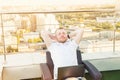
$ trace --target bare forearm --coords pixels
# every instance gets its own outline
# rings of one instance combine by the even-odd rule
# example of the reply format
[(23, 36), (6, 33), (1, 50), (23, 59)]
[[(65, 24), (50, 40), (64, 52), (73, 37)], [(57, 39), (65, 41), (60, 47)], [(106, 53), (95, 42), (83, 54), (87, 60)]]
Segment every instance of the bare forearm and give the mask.
[(45, 30), (41, 31), (41, 35), (43, 38), (47, 38), (45, 37), (52, 39), (54, 38), (54, 35), (48, 31), (43, 31)]
[(54, 40), (56, 39), (55, 34), (49, 32), (48, 34), (51, 39)]
[(80, 34), (82, 34), (84, 31), (84, 29), (79, 29), (81, 28), (77, 29), (71, 32), (69, 35), (70, 38), (73, 38)]
[(78, 28), (80, 29), (77, 29), (69, 34), (69, 37), (74, 40), (75, 40), (76, 43), (79, 44), (82, 38), (84, 30), (82, 27), (82, 29)]
[(51, 36), (51, 33), (47, 31), (42, 30), (41, 32), (41, 36), (46, 44), (47, 46), (47, 47), (51, 44), (52, 40), (50, 36)]

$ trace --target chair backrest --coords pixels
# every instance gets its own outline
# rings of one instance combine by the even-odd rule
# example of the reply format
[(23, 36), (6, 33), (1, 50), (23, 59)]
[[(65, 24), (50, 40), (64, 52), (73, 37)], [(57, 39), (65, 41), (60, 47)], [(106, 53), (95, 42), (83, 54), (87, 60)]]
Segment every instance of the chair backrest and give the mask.
[(51, 73), (53, 79), (53, 73), (54, 75), (53, 69), (54, 71), (54, 65), (53, 61), (51, 57), (51, 55), (49, 51), (46, 51), (46, 61), (48, 66)]
[(83, 63), (82, 62), (81, 52), (78, 48), (76, 51), (77, 55), (77, 60), (79, 65)]
[[(63, 77), (61, 74), (64, 69), (64, 73), (66, 74), (66, 70), (69, 71), (70, 74), (69, 74), (69, 77), (70, 75), (73, 75), (73, 73), (76, 73), (76, 74), (74, 74), (74, 75), (81, 75), (81, 76), (84, 76), (84, 69), (83, 68), (79, 69), (79, 67), (84, 67), (82, 63), (81, 51), (78, 49), (76, 50), (76, 53), (77, 53), (77, 60), (79, 65), (80, 65), (77, 67), (74, 66), (74, 67), (73, 66), (71, 68), (68, 68), (68, 69), (65, 68), (65, 69), (62, 68), (62, 67), (58, 70), (59, 71), (58, 74), (60, 74), (61, 76), (60, 77)], [(51, 55), (49, 51), (46, 52), (46, 58), (47, 60), (46, 61), (47, 61), (47, 64), (50, 70), (50, 71), (53, 78), (53, 74), (55, 73), (53, 71), (54, 70), (54, 64), (50, 54)], [(68, 76), (67, 74), (66, 76)], [(70, 69), (68, 70), (68, 69)], [(78, 73), (79, 72), (79, 74)], [(82, 72), (80, 73), (80, 72)], [(80, 72), (79, 71), (80, 71)], [(68, 73), (68, 72), (67, 72)], [(59, 80), (60, 80), (60, 79)]]

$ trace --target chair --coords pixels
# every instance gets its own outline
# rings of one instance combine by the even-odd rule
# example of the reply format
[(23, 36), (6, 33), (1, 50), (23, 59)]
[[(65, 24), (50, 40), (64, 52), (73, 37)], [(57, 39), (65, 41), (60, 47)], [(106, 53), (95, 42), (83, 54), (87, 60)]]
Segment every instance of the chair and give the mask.
[[(102, 76), (103, 75), (99, 72), (101, 71), (97, 71), (99, 70), (88, 61), (87, 60), (85, 61), (82, 60), (81, 53), (79, 49), (75, 50), (77, 51), (76, 54), (77, 52), (77, 57), (78, 63), (79, 65), (83, 65), (84, 69), (88, 71), (88, 72), (92, 78), (92, 80), (101, 80)], [(46, 63), (41, 63), (40, 66), (42, 74), (41, 78), (43, 79), (41, 80), (53, 80), (53, 74), (54, 64), (52, 60), (51, 55), (49, 51), (47, 51), (46, 54)], [(74, 72), (74, 69), (69, 69), (72, 70), (73, 70), (74, 73), (70, 73), (70, 74), (74, 75), (78, 75), (77, 76), (79, 75), (75, 73), (77, 72)], [(58, 79), (59, 80), (65, 79), (63, 78), (67, 75), (61, 76), (64, 77), (59, 79), (59, 76)], [(60, 74), (58, 69), (58, 76)], [(85, 77), (84, 72), (82, 76), (84, 77), (84, 75)], [(81, 73), (80, 71), (79, 73)]]

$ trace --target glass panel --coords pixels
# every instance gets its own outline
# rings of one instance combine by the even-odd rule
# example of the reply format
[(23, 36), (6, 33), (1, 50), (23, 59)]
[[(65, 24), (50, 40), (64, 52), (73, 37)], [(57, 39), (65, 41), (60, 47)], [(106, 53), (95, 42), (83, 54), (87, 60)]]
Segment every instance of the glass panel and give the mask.
[[(46, 49), (44, 42), (41, 37), (40, 32), (43, 29), (47, 30), (53, 33), (54, 33), (57, 28), (63, 26), (61, 27), (65, 27), (68, 31), (69, 32), (73, 29), (77, 27), (83, 27), (85, 28), (85, 32), (82, 40), (79, 46), (80, 46), (81, 51), (84, 53), (90, 53), (112, 51), (116, 50), (119, 51), (119, 26), (120, 20), (117, 20), (117, 22), (115, 22), (116, 19), (113, 11), (109, 12), (98, 12), (100, 11), (92, 12), (76, 12), (72, 11), (74, 12), (58, 13), (45, 13), (47, 14), (41, 13), (35, 13), (29, 14), (31, 13), (23, 14), (18, 14), (20, 13), (14, 14), (3, 14), (2, 16), (1, 27), (0, 31), (1, 30), (0, 34), (2, 37), (2, 34), (4, 38), (5, 39), (1, 38), (1, 49), (0, 53), (2, 54), (4, 50), (4, 46), (5, 48), (5, 53), (9, 54), (10, 53), (15, 53), (39, 51), (40, 50)], [(4, 40), (4, 44), (3, 44), (2, 40)], [(3, 34), (2, 30), (2, 28), (4, 32)], [(113, 41), (116, 40), (116, 42)], [(2, 27), (3, 24), (3, 28)], [(114, 36), (115, 34), (115, 38)]]
[[(116, 16), (114, 11), (110, 10), (115, 8), (112, 4), (112, 6), (105, 7), (101, 7), (93, 8), (93, 7), (85, 9), (84, 7), (82, 10), (83, 11), (75, 11), (65, 12), (63, 11), (59, 12), (59, 11), (54, 13), (52, 12), (44, 13), (38, 12), (34, 13), (30, 12), (24, 14), (17, 12), (19, 13), (12, 13), (2, 14), (1, 28), (0, 31), (1, 41), (0, 45), (1, 50), (0, 53), (2, 54), (5, 47), (5, 53), (11, 53), (32, 52), (34, 51), (46, 49), (46, 47), (44, 44), (44, 42), (41, 37), (40, 32), (43, 29), (47, 30), (53, 33), (54, 33), (57, 28), (62, 26), (63, 27), (64, 27), (70, 32), (72, 28), (79, 27), (83, 27), (85, 28), (85, 32), (82, 40), (79, 46), (80, 46), (81, 51), (84, 53), (89, 53), (115, 51), (119, 51), (119, 36), (120, 18), (119, 20), (120, 17), (117, 12), (117, 16)], [(78, 7), (77, 10), (79, 10)], [(3, 33), (2, 30), (2, 28), (3, 29)], [(3, 24), (3, 28), (2, 27)]]
[(1, 45), (5, 47), (5, 53), (9, 53), (24, 52), (28, 52), (40, 50), (46, 49), (46, 48), (45, 44), (44, 44), (40, 34), (40, 31), (43, 29), (48, 30), (52, 32), (54, 32), (56, 28), (60, 27), (58, 22), (55, 18), (55, 15), (53, 14), (3, 14), (2, 18), (3, 30), (5, 32), (0, 34), (2, 35), (3, 33), (4, 37), (5, 46), (3, 45)]
[[(113, 45), (114, 31), (114, 27), (113, 25), (115, 20), (114, 19), (114, 12), (108, 12), (110, 13), (106, 12), (80, 12), (74, 13), (74, 12), (72, 13), (64, 13), (56, 14), (56, 19), (58, 20), (61, 25), (62, 26), (66, 27), (68, 30), (74, 28), (79, 27), (83, 27), (85, 28), (85, 32), (82, 40), (80, 44), (80, 48), (83, 53), (91, 53), (100, 52), (113, 51)], [(108, 49), (105, 49), (106, 48)]]

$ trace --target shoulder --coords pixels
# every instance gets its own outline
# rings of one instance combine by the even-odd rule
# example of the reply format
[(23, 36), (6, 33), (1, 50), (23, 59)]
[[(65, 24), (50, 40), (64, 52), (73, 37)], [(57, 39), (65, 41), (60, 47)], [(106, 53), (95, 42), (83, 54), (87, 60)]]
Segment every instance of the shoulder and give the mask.
[(70, 39), (65, 43), (68, 44), (71, 46), (78, 46), (78, 45), (75, 41), (74, 39)]
[(53, 42), (48, 46), (48, 50), (50, 48), (52, 48), (58, 45), (59, 43), (55, 41), (51, 41)]

